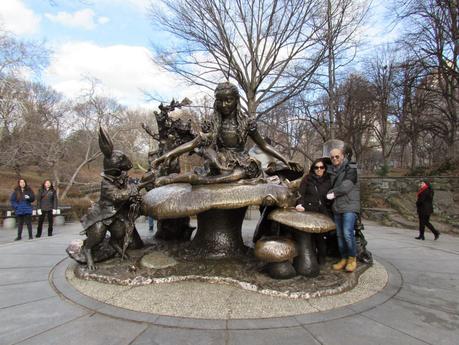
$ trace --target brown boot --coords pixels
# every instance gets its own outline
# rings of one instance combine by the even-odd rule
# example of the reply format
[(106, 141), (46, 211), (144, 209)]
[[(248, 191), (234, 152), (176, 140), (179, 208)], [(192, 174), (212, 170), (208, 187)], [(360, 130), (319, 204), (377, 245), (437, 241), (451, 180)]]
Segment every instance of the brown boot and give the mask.
[(348, 272), (354, 272), (357, 266), (357, 264), (356, 257), (349, 257), (347, 263), (345, 267), (345, 270)]
[(332, 266), (333, 270), (339, 271), (345, 268), (346, 264), (347, 264), (347, 260), (345, 259), (341, 259), (340, 261), (333, 265)]

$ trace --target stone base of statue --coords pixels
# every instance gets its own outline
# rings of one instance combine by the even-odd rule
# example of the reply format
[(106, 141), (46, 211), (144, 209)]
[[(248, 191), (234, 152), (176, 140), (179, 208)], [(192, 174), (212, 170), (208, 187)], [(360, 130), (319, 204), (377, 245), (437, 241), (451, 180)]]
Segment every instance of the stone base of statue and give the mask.
[(222, 258), (218, 260), (201, 258), (197, 256), (188, 256), (190, 243), (174, 243), (163, 241), (153, 241), (145, 249), (129, 250), (130, 259), (122, 260), (117, 257), (98, 264), (95, 271), (88, 270), (86, 266), (78, 265), (74, 267), (74, 273), (77, 278), (125, 286), (138, 286), (154, 284), (163, 284), (184, 281), (191, 281), (206, 282), (214, 284), (229, 284), (244, 289), (268, 295), (295, 298), (310, 298), (335, 294), (352, 289), (358, 282), (359, 276), (371, 266), (360, 262), (356, 271), (352, 273), (332, 271), (331, 266), (336, 260), (329, 257), (321, 268), (321, 272), (319, 276), (312, 278), (299, 275), (289, 279), (273, 279), (266, 274), (269, 264), (264, 263), (254, 257), (252, 248), (248, 248), (246, 255), (238, 257)]

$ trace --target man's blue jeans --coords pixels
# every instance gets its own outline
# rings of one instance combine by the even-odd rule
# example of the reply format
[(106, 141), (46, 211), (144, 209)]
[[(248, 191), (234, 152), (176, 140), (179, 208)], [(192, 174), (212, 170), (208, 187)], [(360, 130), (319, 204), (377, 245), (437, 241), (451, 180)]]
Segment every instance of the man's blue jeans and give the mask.
[(356, 257), (356, 247), (354, 227), (357, 216), (357, 214), (353, 212), (345, 212), (347, 213), (334, 214), (334, 218), (336, 226), (336, 230), (338, 242), (338, 247), (340, 252), (341, 258)]
[(154, 218), (150, 216), (146, 217), (148, 218), (149, 230), (149, 231), (153, 231), (154, 227)]

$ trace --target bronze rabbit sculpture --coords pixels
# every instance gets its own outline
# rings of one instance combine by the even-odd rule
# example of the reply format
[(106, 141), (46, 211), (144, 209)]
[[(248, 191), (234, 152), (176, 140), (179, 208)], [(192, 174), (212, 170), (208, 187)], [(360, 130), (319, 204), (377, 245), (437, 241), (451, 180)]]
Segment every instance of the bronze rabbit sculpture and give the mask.
[(86, 234), (87, 238), (83, 241), (83, 251), (86, 257), (87, 266), (91, 270), (96, 269), (93, 258), (93, 251), (105, 238), (107, 231), (110, 233), (110, 238), (109, 243), (123, 259), (126, 255), (125, 251), (128, 245), (132, 248), (139, 248), (144, 245), (135, 227), (135, 219), (138, 215), (141, 200), (138, 187), (134, 184), (128, 183), (128, 176), (127, 172), (132, 168), (132, 164), (130, 160), (123, 152), (113, 149), (113, 144), (107, 132), (100, 126), (99, 133), (99, 145), (104, 157), (100, 197), (99, 201), (95, 203), (89, 208), (88, 213), (80, 219), (84, 229), (82, 234)]

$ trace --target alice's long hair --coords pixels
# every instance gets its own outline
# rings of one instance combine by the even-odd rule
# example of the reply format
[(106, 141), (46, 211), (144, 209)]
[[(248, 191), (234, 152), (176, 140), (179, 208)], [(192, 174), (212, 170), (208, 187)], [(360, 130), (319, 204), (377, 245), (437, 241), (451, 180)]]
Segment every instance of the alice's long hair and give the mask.
[(237, 130), (238, 139), (239, 143), (245, 144), (246, 139), (249, 120), (248, 116), (241, 111), (240, 100), (240, 95), (237, 86), (229, 82), (224, 82), (218, 84), (214, 92), (215, 99), (213, 107), (214, 111), (214, 115), (212, 118), (212, 124), (214, 136), (219, 137), (222, 120), (222, 116), (218, 109), (217, 101), (218, 96), (225, 92), (230, 91), (231, 95), (236, 98), (237, 103), (235, 111), (236, 113), (236, 119), (238, 131)]

